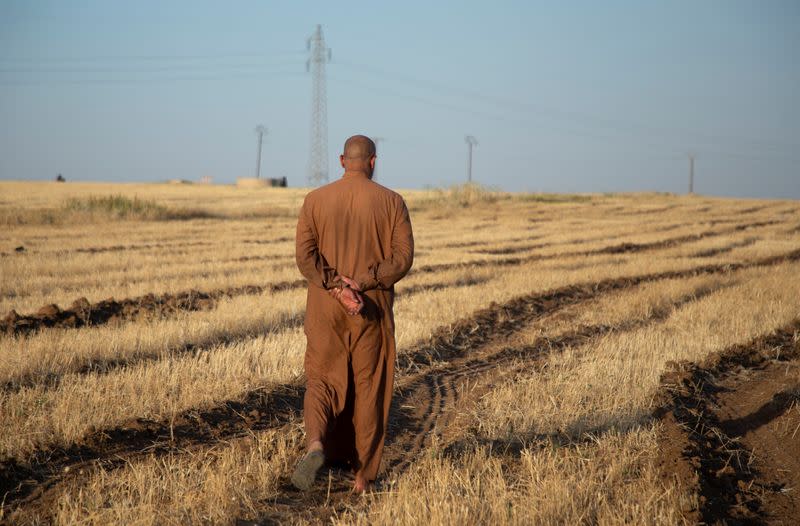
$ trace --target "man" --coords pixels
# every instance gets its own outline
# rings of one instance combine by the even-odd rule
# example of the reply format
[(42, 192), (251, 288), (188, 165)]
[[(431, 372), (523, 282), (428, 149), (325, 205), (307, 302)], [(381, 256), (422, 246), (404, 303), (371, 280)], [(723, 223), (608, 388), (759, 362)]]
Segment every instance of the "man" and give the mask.
[(311, 192), (306, 197), (299, 215), (296, 238), (296, 259), (298, 267), (308, 281), (307, 306), (305, 325), (307, 344), (304, 363), (307, 385), (304, 401), (304, 418), (307, 452), (299, 462), (292, 476), (293, 485), (304, 491), (310, 488), (319, 469), (325, 461), (343, 463), (355, 471), (354, 492), (365, 492), (377, 476), (383, 449), (393, 384), (395, 349), (393, 309), (394, 284), (408, 273), (413, 261), (413, 235), (407, 207), (401, 197), (371, 180), (376, 160), (375, 144), (368, 137), (357, 135), (347, 139), (340, 161), (345, 173), (341, 179)]

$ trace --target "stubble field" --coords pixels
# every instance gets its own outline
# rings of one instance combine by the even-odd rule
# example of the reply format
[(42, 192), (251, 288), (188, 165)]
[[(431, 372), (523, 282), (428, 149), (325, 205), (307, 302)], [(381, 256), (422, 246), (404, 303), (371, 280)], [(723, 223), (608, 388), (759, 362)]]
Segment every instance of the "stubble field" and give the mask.
[(477, 188), (402, 192), (411, 210), (417, 249), (413, 271), (397, 285), (398, 372), (382, 475), (371, 495), (351, 496), (348, 474), (324, 470), (312, 493), (294, 491), (287, 479), (301, 452), (305, 285), (294, 264), (294, 229), (303, 189), (241, 189), (217, 186), (3, 183), (0, 189), (0, 523), (33, 524), (339, 523), (344, 524), (682, 524), (736, 522), (792, 524), (800, 509), (800, 203), (648, 194), (555, 196), (493, 193)]

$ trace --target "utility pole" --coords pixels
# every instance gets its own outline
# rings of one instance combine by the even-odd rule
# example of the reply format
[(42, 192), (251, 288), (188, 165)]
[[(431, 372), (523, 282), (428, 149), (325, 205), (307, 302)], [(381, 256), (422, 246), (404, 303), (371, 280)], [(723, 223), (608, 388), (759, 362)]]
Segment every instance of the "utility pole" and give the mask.
[(695, 155), (696, 154), (692, 153), (687, 154), (689, 161), (689, 194), (693, 194), (694, 176), (694, 167)]
[[(373, 137), (371, 138), (375, 145), (376, 153), (376, 157), (378, 152), (379, 146), (380, 143), (386, 140), (384, 137)], [(376, 179), (377, 171), (377, 159), (376, 161), (376, 165), (373, 171), (372, 177), (374, 181)]]
[(312, 79), (311, 133), (310, 153), (309, 157), (308, 180), (313, 187), (328, 181), (327, 115), (325, 64), (331, 60), (331, 50), (326, 47), (322, 32), (321, 25), (317, 25), (314, 33), (307, 41), (307, 47), (310, 53), (306, 65), (307, 71), (311, 71)]
[(468, 179), (468, 183), (472, 183), (472, 152), (473, 146), (477, 146), (478, 142), (472, 135), (465, 136), (465, 141), (468, 146), (468, 164), (467, 168)]
[(257, 157), (256, 166), (256, 179), (260, 178), (261, 158), (262, 146), (263, 136), (267, 133), (267, 129), (263, 125), (259, 125), (254, 129), (258, 137)]

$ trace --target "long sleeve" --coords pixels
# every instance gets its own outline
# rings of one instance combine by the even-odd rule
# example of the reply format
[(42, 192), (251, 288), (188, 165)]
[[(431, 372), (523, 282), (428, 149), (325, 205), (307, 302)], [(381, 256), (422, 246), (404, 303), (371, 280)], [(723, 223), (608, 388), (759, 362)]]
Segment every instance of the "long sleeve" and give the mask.
[(400, 199), (400, 203), (396, 208), (391, 243), (391, 253), (388, 258), (370, 265), (367, 272), (354, 278), (362, 290), (368, 290), (377, 288), (388, 289), (407, 274), (413, 263), (414, 244), (412, 228), (408, 210), (404, 201)]
[(340, 284), (341, 280), (338, 273), (334, 267), (330, 266), (321, 253), (319, 249), (316, 232), (309, 212), (304, 202), (299, 215), (296, 234), (296, 263), (303, 276), (311, 283), (321, 288), (327, 289), (334, 288)]

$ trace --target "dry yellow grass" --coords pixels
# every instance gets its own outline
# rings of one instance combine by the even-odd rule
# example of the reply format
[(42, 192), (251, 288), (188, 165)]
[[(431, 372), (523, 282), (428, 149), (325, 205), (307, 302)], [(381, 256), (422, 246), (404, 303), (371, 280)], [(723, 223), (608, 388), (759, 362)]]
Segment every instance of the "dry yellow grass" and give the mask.
[[(800, 315), (798, 262), (681, 279), (660, 280), (602, 294), (522, 325), (496, 345), (525, 346), (558, 339), (580, 327), (605, 327), (597, 336), (553, 352), (532, 363), (518, 360), (498, 365), (498, 384), (477, 400), (465, 395), (454, 406), (458, 432), (441, 439), (439, 429), (407, 469), (384, 480), (380, 491), (366, 498), (332, 502), (324, 518), (343, 523), (417, 524), (488, 523), (635, 523), (676, 524), (697, 496), (660, 480), (654, 462), (658, 427), (648, 418), (659, 375), (669, 359), (697, 360), (711, 352), (767, 332)], [(406, 361), (425, 341), (494, 302), (602, 280), (758, 260), (800, 249), (800, 207), (796, 203), (656, 195), (522, 196), (463, 189), (449, 192), (407, 191), (418, 250), (414, 271), (399, 285), (396, 313), (399, 354)], [(305, 190), (216, 187), (207, 186), (1, 183), (0, 213), (6, 225), (0, 234), (0, 315), (11, 309), (27, 314), (50, 302), (65, 306), (83, 295), (91, 300), (260, 285), (299, 279), (293, 264), (294, 215)], [(140, 418), (166, 423), (176, 415), (212, 407), (255, 391), (302, 382), (304, 290), (226, 297), (207, 310), (77, 329), (48, 329), (26, 336), (0, 335), (0, 458), (25, 462)], [(280, 426), (165, 453), (131, 456), (123, 466), (85, 467), (85, 472), (55, 483), (38, 502), (3, 505), (0, 519), (63, 524), (156, 524), (223, 523), (274, 516), (300, 523), (314, 518), (288, 505), (276, 505), (302, 435), (297, 416)], [(131, 221), (86, 215), (37, 220), (45, 209), (56, 213), (67, 199), (115, 194), (149, 200), (176, 214)], [(633, 251), (601, 252), (624, 243), (648, 246)], [(401, 390), (407, 373), (397, 378)], [(712, 232), (699, 240), (689, 236)]]

